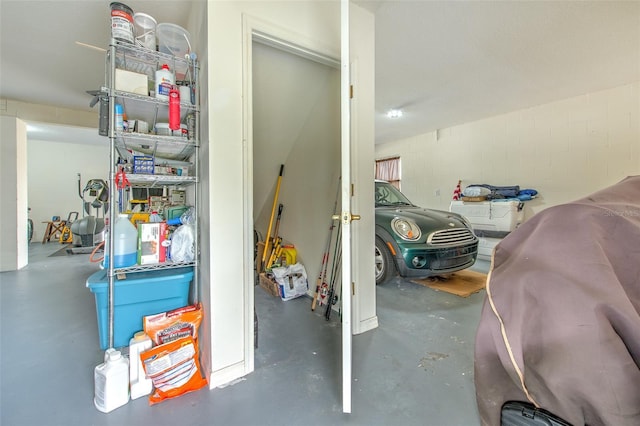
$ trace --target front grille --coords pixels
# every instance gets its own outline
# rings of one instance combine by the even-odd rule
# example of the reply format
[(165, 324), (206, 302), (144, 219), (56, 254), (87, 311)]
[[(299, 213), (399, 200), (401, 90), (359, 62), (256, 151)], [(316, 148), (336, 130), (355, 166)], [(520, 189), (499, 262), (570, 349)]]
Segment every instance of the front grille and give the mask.
[(474, 255), (465, 255), (463, 256), (450, 258), (446, 258), (434, 260), (430, 263), (429, 268), (435, 271), (443, 270), (447, 270), (473, 264), (474, 262)]
[(428, 236), (427, 243), (436, 246), (446, 246), (459, 245), (474, 242), (475, 238), (474, 234), (469, 229), (463, 228), (453, 228), (434, 232)]

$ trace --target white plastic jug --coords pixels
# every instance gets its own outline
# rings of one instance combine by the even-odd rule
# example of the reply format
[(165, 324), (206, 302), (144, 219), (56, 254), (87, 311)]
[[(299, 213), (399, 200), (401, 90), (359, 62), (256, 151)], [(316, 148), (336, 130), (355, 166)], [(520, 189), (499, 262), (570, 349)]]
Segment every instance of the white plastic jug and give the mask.
[(146, 377), (142, 362), (140, 359), (140, 354), (152, 347), (152, 341), (148, 335), (143, 331), (141, 331), (136, 333), (129, 343), (129, 378), (131, 399), (136, 399), (142, 396), (148, 395), (151, 393), (153, 385), (151, 379)]
[(114, 244), (114, 268), (122, 268), (132, 266), (137, 263), (137, 247), (138, 233), (135, 227), (130, 221), (127, 214), (119, 214), (114, 226), (113, 232), (114, 232), (113, 240)]
[(114, 350), (109, 350), (105, 355), (105, 362), (95, 367), (94, 374), (94, 392), (95, 390), (94, 404), (99, 411), (106, 413), (126, 404), (129, 400), (129, 362), (127, 358), (121, 355), (120, 351)]
[(175, 76), (173, 72), (169, 68), (167, 64), (163, 64), (161, 68), (155, 72), (155, 98), (160, 99), (167, 101), (169, 100), (169, 93), (171, 89), (175, 84)]

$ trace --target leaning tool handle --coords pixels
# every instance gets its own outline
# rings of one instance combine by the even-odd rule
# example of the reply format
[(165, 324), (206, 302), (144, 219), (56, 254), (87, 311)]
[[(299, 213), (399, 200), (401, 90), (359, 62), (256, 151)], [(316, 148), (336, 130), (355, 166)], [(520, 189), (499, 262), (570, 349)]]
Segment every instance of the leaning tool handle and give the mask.
[(276, 249), (275, 244), (279, 237), (279, 227), (281, 219), (281, 217), (283, 209), (283, 204), (279, 204), (277, 216), (273, 234), (273, 236), (271, 239), (271, 256), (275, 250)]
[(282, 239), (278, 237), (276, 237), (276, 239), (274, 243), (273, 249), (268, 261), (266, 264), (266, 268), (264, 269), (268, 269), (272, 267), (274, 263), (277, 258), (278, 251), (279, 251), (281, 247)]
[(321, 291), (322, 286), (326, 278), (328, 265), (328, 261), (330, 250), (330, 246), (333, 228), (333, 223), (330, 227), (325, 251), (323, 254), (322, 262), (319, 275), (316, 284), (316, 290), (312, 301), (311, 310), (315, 311)]
[(266, 237), (265, 242), (265, 247), (262, 258), (263, 265), (267, 259), (267, 254), (269, 250), (269, 244), (271, 236), (271, 230), (276, 209), (279, 192), (282, 177), (283, 173), (284, 165), (283, 163), (280, 168), (279, 176), (278, 177), (276, 187), (270, 219)]
[(335, 219), (333, 218), (337, 212), (338, 199), (340, 194), (341, 184), (340, 186), (341, 177), (339, 177), (336, 195), (334, 203), (332, 218), (330, 224), (329, 228), (329, 232), (324, 253), (323, 253), (321, 266), (318, 278), (316, 284), (316, 288), (314, 296), (312, 301), (311, 310), (314, 311), (317, 305), (318, 299), (320, 295), (322, 286), (326, 278), (330, 248), (334, 226)]

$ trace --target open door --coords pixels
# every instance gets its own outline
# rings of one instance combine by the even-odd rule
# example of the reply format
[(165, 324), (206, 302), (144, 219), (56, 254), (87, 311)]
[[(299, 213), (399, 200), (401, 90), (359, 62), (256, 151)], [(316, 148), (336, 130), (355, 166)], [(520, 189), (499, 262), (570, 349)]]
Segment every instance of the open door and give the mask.
[(353, 220), (358, 220), (359, 216), (351, 214), (351, 187), (352, 183), (351, 174), (351, 119), (351, 100), (350, 49), (349, 0), (341, 0), (341, 137), (341, 200), (342, 212), (338, 218), (341, 222), (342, 230), (342, 283), (341, 292), (342, 314), (342, 379), (343, 413), (351, 413), (352, 391), (352, 333), (351, 318), (352, 296), (351, 261), (351, 224)]

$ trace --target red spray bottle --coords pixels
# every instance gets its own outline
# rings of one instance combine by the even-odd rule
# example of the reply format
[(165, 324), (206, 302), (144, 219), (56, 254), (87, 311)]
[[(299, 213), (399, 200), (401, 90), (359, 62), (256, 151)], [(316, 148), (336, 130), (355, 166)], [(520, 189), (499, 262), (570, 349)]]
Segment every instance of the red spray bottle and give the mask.
[(180, 97), (178, 88), (174, 85), (171, 89), (169, 93), (169, 128), (172, 130), (176, 130), (180, 129)]

